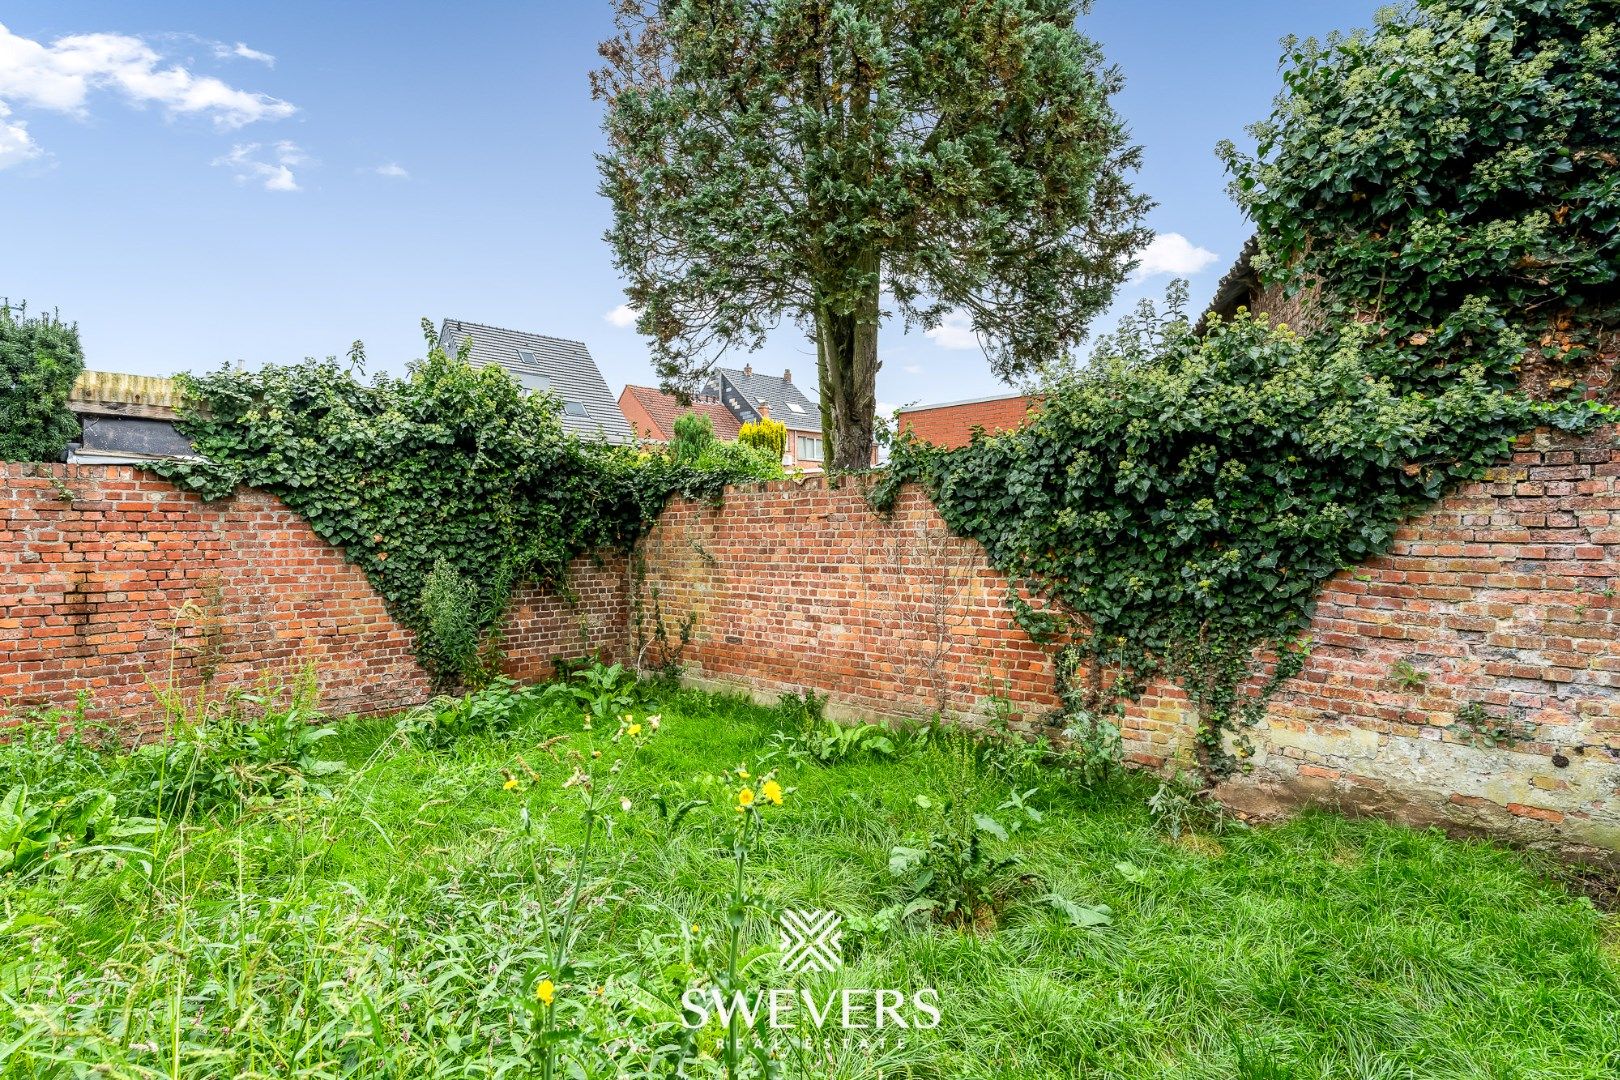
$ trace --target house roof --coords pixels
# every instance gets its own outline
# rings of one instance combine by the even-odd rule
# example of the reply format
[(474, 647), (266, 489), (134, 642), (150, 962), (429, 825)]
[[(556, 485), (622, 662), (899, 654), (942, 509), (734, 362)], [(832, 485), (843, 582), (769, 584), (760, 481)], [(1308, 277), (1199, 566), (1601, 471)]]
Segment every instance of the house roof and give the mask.
[[(565, 404), (560, 418), (565, 430), (579, 437), (629, 443), (634, 436), (584, 343), (448, 318), (441, 325), (440, 342), (447, 351), (455, 352), (466, 337), (473, 342), (467, 359), (476, 367), (496, 365), (506, 369), (524, 388), (551, 391)], [(519, 353), (532, 355), (532, 363)]]
[(639, 406), (653, 426), (651, 430), (637, 433), (655, 441), (668, 441), (673, 438), (674, 422), (685, 413), (695, 413), (710, 417), (716, 437), (723, 441), (735, 441), (741, 425), (738, 419), (716, 399), (694, 398), (690, 405), (681, 405), (675, 396), (650, 387), (627, 385), (620, 399), (622, 405), (627, 396)]
[(750, 365), (742, 369), (716, 368), (714, 374), (721, 385), (716, 393), (712, 384), (708, 389), (742, 420), (758, 420), (761, 407), (768, 411), (771, 418), (780, 422), (790, 430), (819, 432), (821, 428), (820, 408), (817, 400), (807, 395), (793, 382), (788, 371), (779, 376), (755, 372)]
[(1228, 320), (1235, 315), (1239, 307), (1247, 304), (1260, 285), (1259, 275), (1253, 269), (1252, 260), (1259, 251), (1259, 234), (1253, 234), (1247, 240), (1234, 264), (1217, 284), (1214, 296), (1195, 327), (1195, 332), (1202, 334), (1213, 316)]

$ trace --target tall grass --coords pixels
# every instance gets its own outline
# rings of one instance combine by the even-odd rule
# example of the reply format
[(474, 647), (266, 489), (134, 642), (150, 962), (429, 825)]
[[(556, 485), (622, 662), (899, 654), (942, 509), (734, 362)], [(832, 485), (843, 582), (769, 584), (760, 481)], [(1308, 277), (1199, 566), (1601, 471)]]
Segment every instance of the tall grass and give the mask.
[[(762, 1066), (787, 1077), (854, 1078), (1244, 1077), (1612, 1077), (1620, 1073), (1620, 953), (1615, 922), (1522, 855), (1431, 833), (1313, 813), (1281, 827), (1191, 831), (1173, 842), (1153, 827), (1140, 779), (1119, 775), (1089, 787), (1039, 765), (1020, 777), (1042, 819), (995, 846), (1040, 886), (1011, 892), (990, 926), (960, 930), (891, 911), (905, 894), (889, 869), (890, 851), (937, 830), (946, 797), (991, 815), (1009, 796), (1007, 779), (949, 734), (904, 740), (896, 756), (856, 754), (829, 765), (782, 751), (780, 715), (735, 698), (669, 690), (633, 710), (662, 714), (662, 726), (633, 756), (584, 726), (580, 708), (567, 693), (518, 693), (499, 721), (425, 739), (421, 722), (350, 721), (320, 747), (348, 769), (262, 797), (215, 801), (158, 817), (139, 850), (0, 878), (0, 1074), (9, 1077), (518, 1077), (538, 1074), (547, 1044), (556, 1048), (560, 1077), (720, 1076), (727, 1029), (682, 1027), (680, 992), (723, 976), (736, 938), (739, 979), (773, 984), (774, 910), (833, 907), (847, 916), (843, 970), (806, 978), (807, 987), (937, 987), (944, 1017), (937, 1029), (780, 1039)], [(786, 804), (759, 818), (745, 865), (748, 904), (735, 908), (738, 767), (778, 770)], [(92, 781), (110, 766), (94, 752), (20, 742), (0, 751), (0, 778), (32, 769)], [(587, 760), (605, 775), (619, 760), (612, 797), (589, 826), (570, 784)], [(1112, 924), (1083, 928), (1038, 897), (1048, 891), (1112, 910)], [(550, 1021), (537, 1025), (531, 1003), (541, 977), (555, 981)], [(568, 953), (559, 955), (555, 930), (571, 910)]]

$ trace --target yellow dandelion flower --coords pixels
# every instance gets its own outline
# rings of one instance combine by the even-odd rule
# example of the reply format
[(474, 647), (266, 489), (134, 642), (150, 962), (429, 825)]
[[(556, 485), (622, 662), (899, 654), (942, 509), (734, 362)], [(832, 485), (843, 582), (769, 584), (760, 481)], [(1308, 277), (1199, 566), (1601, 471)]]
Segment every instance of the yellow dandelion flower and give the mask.
[(520, 781), (516, 778), (510, 778), (503, 784), (503, 790), (510, 791), (517, 789), (520, 785)]
[(642, 730), (642, 725), (638, 723), (634, 723), (629, 726), (626, 733), (631, 737), (635, 737), (640, 735)]
[(750, 774), (745, 766), (740, 766), (736, 771), (736, 775), (741, 779), (746, 780), (750, 779)]
[(761, 786), (761, 793), (766, 800), (774, 805), (779, 806), (783, 805), (783, 790), (777, 780), (769, 779)]
[(745, 808), (751, 806), (755, 800), (755, 793), (751, 788), (745, 787), (739, 791), (737, 798), (739, 807)]
[(691, 927), (691, 933), (696, 935), (701, 933), (701, 925), (694, 923)]
[(544, 1005), (549, 1006), (553, 1003), (555, 996), (555, 984), (548, 978), (540, 981), (535, 987), (536, 998)]

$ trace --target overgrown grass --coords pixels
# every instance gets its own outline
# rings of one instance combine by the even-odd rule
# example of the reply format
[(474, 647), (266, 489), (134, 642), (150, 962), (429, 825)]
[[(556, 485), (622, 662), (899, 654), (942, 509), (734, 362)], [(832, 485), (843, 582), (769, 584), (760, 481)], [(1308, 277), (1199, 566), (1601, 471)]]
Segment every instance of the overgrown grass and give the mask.
[[(767, 807), (749, 861), (745, 977), (756, 986), (937, 988), (943, 1021), (931, 1030), (833, 1031), (796, 1046), (782, 1038), (769, 1065), (781, 1075), (825, 1078), (1280, 1077), (1612, 1077), (1620, 1073), (1620, 960), (1615, 923), (1516, 853), (1423, 832), (1313, 813), (1279, 828), (1207, 827), (1170, 842), (1147, 815), (1143, 779), (1118, 775), (1087, 789), (1060, 770), (1023, 765), (1012, 778), (981, 747), (943, 733), (896, 739), (893, 754), (860, 751), (828, 764), (792, 750), (787, 716), (734, 698), (671, 690), (639, 702), (633, 717), (662, 716), (630, 756), (622, 731), (587, 730), (570, 695), (529, 693), (488, 732), (427, 738), (398, 731), (393, 720), (348, 723), (320, 749), (350, 770), (270, 798), (154, 822), (135, 853), (64, 858), (46, 870), (0, 877), (0, 1070), (7, 1076), (526, 1076), (538, 1072), (533, 990), (542, 973), (556, 978), (557, 1022), (585, 1034), (562, 1045), (563, 1076), (720, 1076), (718, 1026), (684, 1030), (679, 994), (722, 970), (740, 787), (771, 771), (787, 789), (783, 807)], [(972, 929), (951, 929), (925, 911), (897, 914), (911, 894), (889, 868), (892, 848), (922, 846), (954, 812), (982, 813), (1017, 831), (987, 848), (1018, 863)], [(581, 825), (575, 771), (595, 766), (600, 784), (623, 756), (606, 832), (586, 867), (572, 970), (547, 972), (545, 919), (567, 901)], [(773, 913), (786, 908), (835, 908), (848, 918), (842, 971), (786, 977), (776, 970)], [(1053, 892), (1112, 921), (1083, 927), (1045, 897)], [(1006, 810), (1014, 782), (1036, 813)], [(670, 825), (676, 806), (707, 799)]]

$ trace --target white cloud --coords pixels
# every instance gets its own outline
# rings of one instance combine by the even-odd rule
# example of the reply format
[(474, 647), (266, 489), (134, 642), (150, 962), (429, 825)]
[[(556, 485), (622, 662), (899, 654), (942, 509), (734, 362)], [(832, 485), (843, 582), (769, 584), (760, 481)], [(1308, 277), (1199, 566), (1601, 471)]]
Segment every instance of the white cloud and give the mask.
[(214, 160), (212, 164), (230, 168), (239, 183), (260, 182), (265, 190), (288, 192), (301, 190), (292, 169), (311, 162), (307, 154), (294, 143), (284, 140), (267, 147), (257, 143), (235, 144), (230, 153)]
[(946, 313), (939, 326), (925, 331), (925, 336), (941, 348), (952, 350), (979, 350), (981, 346), (973, 326), (971, 317), (967, 312), (956, 310)]
[(903, 370), (908, 374), (919, 375), (924, 372), (923, 366), (918, 364), (911, 364), (905, 366)]
[(1140, 254), (1139, 263), (1134, 275), (1135, 280), (1140, 281), (1153, 276), (1163, 274), (1185, 276), (1197, 273), (1218, 258), (1217, 254), (1202, 247), (1194, 245), (1181, 234), (1172, 232), (1158, 234)]
[(373, 170), (376, 174), (384, 177), (400, 179), (408, 179), (410, 175), (405, 168), (394, 162), (389, 162), (378, 166)]
[(604, 320), (615, 326), (623, 328), (633, 326), (639, 316), (639, 312), (626, 303), (621, 305), (604, 315)]
[(15, 34), (0, 23), (0, 102), (25, 105), (81, 116), (87, 115), (87, 101), (92, 91), (105, 90), (118, 93), (135, 105), (156, 105), (176, 115), (193, 114), (207, 116), (221, 130), (233, 130), (258, 121), (287, 118), (297, 111), (295, 105), (267, 95), (235, 88), (214, 77), (196, 75), (175, 63), (166, 65), (161, 55), (140, 38), (120, 34), (100, 33), (63, 36), (47, 45)]
[(26, 130), (26, 123), (20, 121), (8, 123), (5, 119), (9, 114), (9, 109), (0, 102), (0, 169), (4, 169), (39, 156), (42, 152)]
[(276, 59), (274, 55), (252, 48), (241, 42), (236, 42), (234, 46), (226, 43), (214, 43), (214, 52), (217, 57), (224, 58), (234, 57), (262, 63), (268, 67), (274, 67)]

